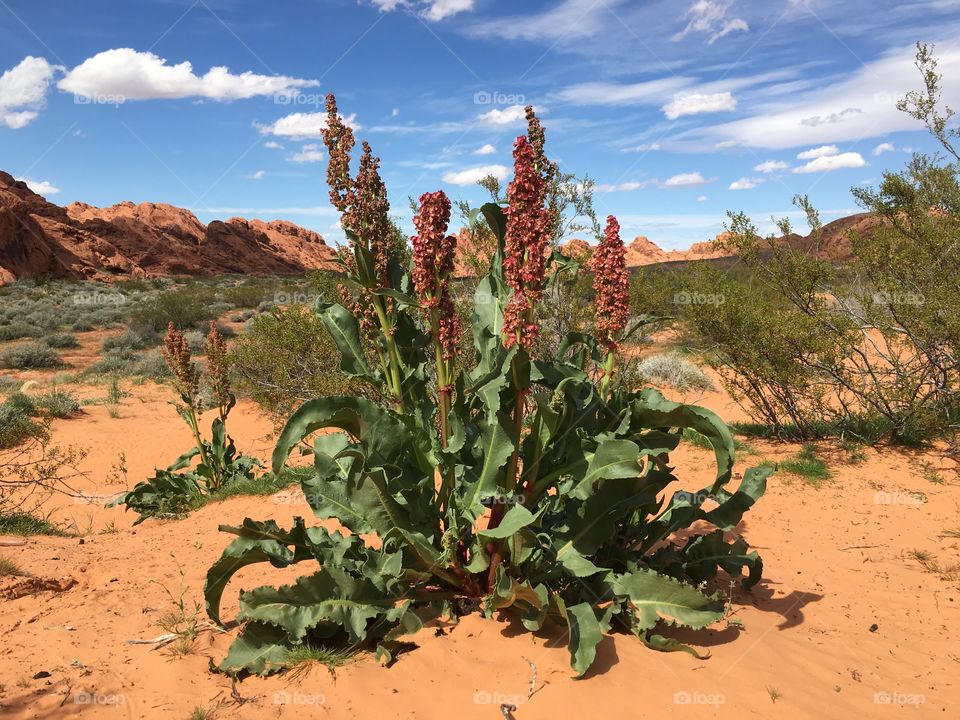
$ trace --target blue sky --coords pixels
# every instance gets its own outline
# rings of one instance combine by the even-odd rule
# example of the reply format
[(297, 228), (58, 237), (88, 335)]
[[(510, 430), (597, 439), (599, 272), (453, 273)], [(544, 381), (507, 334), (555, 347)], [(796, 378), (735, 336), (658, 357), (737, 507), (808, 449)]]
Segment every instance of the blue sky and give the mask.
[(0, 1), (0, 168), (29, 181), (51, 201), (109, 205), (123, 200), (163, 202), (190, 208), (204, 221), (233, 216), (284, 218), (317, 230), (334, 243), (342, 238), (324, 185), (325, 155), (319, 135), (325, 93), (331, 91), (380, 157), (395, 213), (405, 227), (411, 227), (407, 197), (438, 189), (478, 203), (484, 196), (472, 181), (487, 171), (507, 178), (513, 139), (523, 131), (522, 104), (538, 106), (548, 131), (548, 151), (568, 171), (597, 181), (596, 209), (619, 216), (627, 239), (643, 234), (666, 248), (683, 247), (721, 232), (727, 210), (745, 210), (765, 229), (771, 216), (788, 214), (794, 193), (809, 193), (827, 220), (857, 210), (848, 190), (905, 164), (910, 152), (934, 149), (918, 124), (895, 110), (894, 102), (918, 83), (911, 46), (918, 40), (937, 43), (950, 101), (960, 107), (960, 1), (692, 0), (280, 0), (270, 3), (247, 0)]

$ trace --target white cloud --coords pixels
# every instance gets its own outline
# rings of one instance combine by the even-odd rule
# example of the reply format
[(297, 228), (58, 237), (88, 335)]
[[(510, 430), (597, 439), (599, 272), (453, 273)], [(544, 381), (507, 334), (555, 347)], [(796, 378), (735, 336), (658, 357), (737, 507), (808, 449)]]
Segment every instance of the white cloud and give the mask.
[(425, 19), (435, 22), (445, 19), (459, 13), (472, 10), (474, 6), (474, 0), (421, 0), (417, 3), (410, 0), (371, 0), (372, 4), (382, 12), (390, 12), (401, 8), (414, 9)]
[[(734, 141), (746, 147), (773, 149), (800, 148), (833, 143), (856, 142), (868, 138), (883, 138), (895, 132), (921, 130), (922, 126), (916, 120), (897, 110), (896, 101), (915, 88), (920, 80), (914, 63), (915, 47), (907, 46), (892, 49), (877, 59), (868, 62), (857, 70), (818, 84), (803, 91), (772, 95), (773, 101), (754, 105), (754, 116), (718, 125), (704, 131), (692, 130), (687, 137), (702, 139), (701, 146), (712, 146), (718, 141)], [(937, 48), (938, 70), (945, 78), (960, 77), (960, 49), (946, 43)], [(960, 83), (944, 83), (943, 103), (953, 107), (960, 106)], [(812, 124), (810, 118), (833, 118), (837, 121)], [(844, 112), (858, 108), (864, 112)]]
[[(294, 113), (279, 119), (268, 125), (258, 125), (260, 132), (265, 134), (296, 139), (313, 138), (318, 138), (322, 136), (322, 130), (326, 128), (327, 115), (324, 111), (314, 113)], [(360, 126), (356, 122), (356, 115), (352, 114), (344, 118), (345, 123), (355, 130), (359, 130)]]
[(475, 150), (472, 154), (475, 155), (482, 156), (494, 154), (496, 153), (496, 149), (493, 145), (488, 143)]
[(690, 19), (682, 31), (673, 36), (672, 40), (676, 42), (681, 40), (691, 33), (700, 33), (708, 35), (708, 44), (712, 44), (717, 40), (733, 32), (740, 31), (749, 31), (749, 27), (746, 21), (740, 18), (728, 18), (727, 13), (732, 3), (731, 0), (696, 0), (684, 16)]
[(282, 149), (285, 147), (278, 142), (272, 141), (268, 141), (263, 144), (263, 148), (272, 149)]
[(886, 152), (891, 152), (895, 150), (893, 143), (885, 142), (878, 145), (873, 149), (872, 154), (875, 156), (879, 156)]
[(393, 108), (390, 115), (393, 118), (397, 117), (401, 114), (399, 108)]
[(619, 184), (603, 184), (595, 186), (597, 191), (606, 193), (613, 192), (630, 192), (645, 188), (657, 181), (627, 181)]
[(306, 144), (295, 154), (289, 159), (296, 163), (314, 163), (323, 161), (325, 156), (321, 146), (317, 144)]
[[(500, 127), (505, 126), (514, 125), (526, 122), (526, 111), (524, 105), (516, 104), (503, 109), (495, 108), (479, 116), (480, 121), (486, 124)], [(544, 110), (536, 108), (538, 114), (542, 114)]]
[(491, 37), (501, 40), (520, 40), (554, 42), (569, 41), (590, 37), (602, 32), (614, 9), (629, 0), (563, 0), (549, 9), (538, 12), (519, 15), (499, 15), (493, 19), (476, 22), (465, 31), (474, 36)]
[(865, 166), (866, 162), (859, 153), (852, 152), (835, 155), (822, 156), (814, 159), (805, 165), (795, 168), (792, 172), (804, 174), (808, 173), (827, 172), (848, 168), (857, 168)]
[(781, 161), (765, 161), (753, 167), (753, 171), (764, 173), (770, 173), (786, 169), (789, 167), (788, 163)]
[(509, 169), (502, 165), (489, 165), (472, 168), (457, 172), (452, 172), (446, 173), (443, 177), (443, 181), (450, 184), (462, 186), (473, 185), (477, 183), (486, 176), (492, 176), (501, 181), (503, 181), (508, 177)]
[(742, 177), (729, 185), (728, 189), (733, 191), (744, 190), (750, 190), (756, 188), (758, 184), (762, 183), (764, 181), (759, 178)]
[(261, 180), (266, 176), (266, 172), (263, 170), (259, 170), (246, 177), (246, 179), (257, 180)]
[(708, 200), (707, 196), (703, 195), (697, 197), (697, 201), (701, 203), (706, 201)]
[(839, 154), (839, 148), (835, 145), (826, 145), (820, 147), (814, 148), (801, 152), (797, 155), (797, 159), (804, 160), (808, 160), (820, 158)]
[(28, 186), (30, 190), (39, 195), (45, 196), (55, 194), (61, 190), (48, 181), (37, 181), (25, 178), (16, 177), (16, 180), (24, 182)]
[(669, 178), (663, 183), (663, 187), (669, 188), (692, 187), (701, 186), (709, 182), (704, 178), (700, 172), (693, 172), (691, 173), (683, 173), (675, 175)]
[(259, 96), (295, 96), (301, 88), (318, 86), (318, 81), (282, 76), (257, 75), (249, 71), (233, 75), (226, 66), (213, 67), (202, 76), (196, 75), (189, 61), (170, 66), (166, 60), (150, 52), (139, 52), (129, 48), (119, 48), (98, 53), (68, 72), (58, 83), (59, 89), (86, 98), (112, 96), (130, 100), (171, 99), (199, 97), (220, 101), (228, 101)]
[(621, 152), (627, 153), (628, 152), (643, 152), (658, 151), (662, 148), (661, 144), (657, 142), (645, 143), (640, 145), (622, 149)]
[(674, 120), (682, 116), (735, 110), (738, 102), (729, 91), (720, 93), (706, 94), (698, 93), (680, 94), (670, 103), (661, 107), (667, 119)]
[(580, 105), (614, 105), (653, 104), (661, 102), (691, 84), (688, 79), (680, 77), (668, 77), (660, 79), (630, 84), (621, 84), (606, 82), (587, 82), (565, 88), (557, 93), (558, 99)]
[(55, 74), (60, 68), (49, 63), (43, 58), (28, 56), (14, 67), (4, 72), (0, 78), (0, 123), (12, 129), (19, 129), (33, 121), (44, 106), (46, 94)]

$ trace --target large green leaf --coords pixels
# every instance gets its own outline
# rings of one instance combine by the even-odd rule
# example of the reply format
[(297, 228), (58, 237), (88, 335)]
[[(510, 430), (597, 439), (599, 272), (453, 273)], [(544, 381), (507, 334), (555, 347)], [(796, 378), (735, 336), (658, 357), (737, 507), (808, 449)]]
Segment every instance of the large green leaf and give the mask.
[(334, 341), (341, 355), (341, 371), (349, 377), (373, 378), (373, 374), (367, 364), (363, 350), (358, 320), (345, 308), (338, 304), (327, 304), (319, 306), (317, 312)]
[(642, 631), (651, 629), (660, 621), (700, 629), (723, 618), (724, 604), (721, 599), (708, 597), (692, 586), (647, 569), (641, 569), (616, 578), (612, 585), (613, 592), (620, 596), (627, 596), (636, 612), (637, 628)]
[(571, 665), (578, 675), (582, 676), (594, 662), (596, 655), (596, 647), (602, 639), (602, 630), (593, 607), (588, 601), (567, 608), (567, 620), (569, 627), (568, 649), (571, 655)]

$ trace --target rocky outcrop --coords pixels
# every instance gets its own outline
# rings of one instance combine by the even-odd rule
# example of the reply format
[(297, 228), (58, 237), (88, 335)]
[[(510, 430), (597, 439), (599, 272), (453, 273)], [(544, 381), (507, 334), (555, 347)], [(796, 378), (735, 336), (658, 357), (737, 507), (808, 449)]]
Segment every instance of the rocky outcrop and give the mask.
[(282, 220), (269, 222), (236, 218), (203, 225), (191, 211), (165, 204), (123, 202), (104, 209), (77, 202), (65, 208), (52, 204), (6, 173), (0, 172), (0, 282), (39, 276), (83, 278), (105, 280), (118, 277), (221, 274), (226, 273), (262, 275), (294, 274), (329, 266), (335, 252), (319, 234)]

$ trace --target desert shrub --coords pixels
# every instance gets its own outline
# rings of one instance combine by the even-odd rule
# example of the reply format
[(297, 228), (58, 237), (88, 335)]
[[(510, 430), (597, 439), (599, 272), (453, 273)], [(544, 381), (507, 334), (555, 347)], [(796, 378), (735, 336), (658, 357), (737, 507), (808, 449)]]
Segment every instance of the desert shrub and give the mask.
[(360, 389), (360, 383), (350, 380), (340, 370), (340, 353), (321, 319), (312, 309), (299, 305), (291, 305), (256, 317), (250, 329), (239, 336), (230, 350), (230, 363), (237, 382), (238, 389), (248, 394), (262, 409), (275, 418), (287, 417), (302, 402), (319, 396), (356, 394)]
[(274, 292), (275, 281), (267, 281), (260, 279), (248, 279), (236, 285), (221, 290), (220, 296), (225, 302), (236, 308), (255, 308), (262, 302), (273, 296)]
[(0, 363), (4, 367), (12, 369), (37, 369), (62, 367), (63, 363), (57, 353), (49, 347), (40, 343), (30, 343), (5, 349), (0, 355)]
[(152, 297), (141, 302), (131, 315), (132, 329), (139, 331), (162, 332), (172, 321), (176, 327), (185, 329), (199, 326), (203, 323), (212, 319), (229, 307), (216, 304), (216, 294), (213, 289), (198, 283), (161, 292)]
[(131, 350), (124, 348), (114, 348), (103, 354), (101, 359), (92, 364), (86, 369), (85, 374), (91, 375), (108, 374), (117, 373), (115, 374), (130, 375), (134, 374), (139, 355)]
[[(699, 629), (724, 618), (724, 595), (715, 591), (719, 569), (750, 587), (760, 579), (761, 561), (733, 531), (764, 489), (770, 470), (753, 468), (733, 487), (734, 442), (722, 420), (706, 409), (670, 402), (654, 389), (636, 392), (610, 382), (620, 347), (630, 329), (624, 249), (615, 219), (609, 217), (594, 281), (597, 337), (575, 332), (562, 343), (567, 353), (547, 358), (536, 354), (535, 309), (549, 276), (567, 265), (565, 260), (541, 266), (552, 215), (546, 206), (551, 166), (543, 154), (543, 127), (528, 108), (528, 137), (517, 138), (514, 181), (508, 189), (505, 207), (493, 202), (480, 209), (497, 243), (486, 276), (479, 281), (471, 316), (471, 356), (458, 362), (459, 334), (451, 284), (456, 248), (448, 233), (450, 202), (442, 192), (423, 195), (416, 213), (412, 275), (389, 253), (386, 193), (366, 143), (358, 180), (343, 176), (353, 138), (330, 96), (327, 123), (333, 197), (351, 242), (343, 257), (357, 292), (345, 304), (323, 303), (316, 310), (340, 351), (342, 372), (380, 389), (379, 402), (353, 396), (320, 397), (301, 404), (281, 433), (273, 457), (273, 472), (279, 475), (292, 451), (313, 438), (313, 469), (300, 486), (317, 519), (336, 518), (349, 534), (309, 526), (297, 517), (291, 529), (249, 519), (226, 531), (238, 536), (209, 570), (205, 590), (208, 613), (219, 624), (222, 592), (237, 568), (266, 561), (281, 569), (302, 561), (318, 563), (291, 585), (258, 587), (240, 594), (239, 635), (220, 667), (221, 671), (269, 673), (284, 668), (304, 645), (369, 643), (387, 663), (402, 646), (402, 638), (435, 619), (475, 611), (511, 614), (531, 633), (552, 621), (568, 627), (571, 664), (580, 676), (595, 662), (598, 642), (617, 624), (649, 646), (663, 650), (690, 649), (656, 632), (660, 621)], [(668, 458), (690, 427), (709, 441), (718, 465), (706, 488), (660, 497), (678, 479)], [(369, 534), (380, 538), (376, 549), (360, 537)]]
[(42, 338), (42, 342), (49, 347), (58, 349), (75, 348), (79, 347), (79, 343), (73, 335), (68, 333), (53, 333)]
[(102, 344), (102, 351), (107, 352), (114, 350), (120, 350), (129, 351), (143, 349), (155, 345), (155, 341), (153, 337), (141, 335), (141, 334), (132, 330), (128, 330), (120, 335), (105, 338)]
[(0, 326), (0, 342), (16, 340), (31, 337), (40, 337), (43, 333), (43, 329), (37, 326), (21, 322), (15, 322), (10, 324)]
[(10, 448), (30, 437), (41, 437), (44, 432), (43, 426), (31, 418), (32, 413), (7, 401), (0, 405), (0, 449)]
[(80, 404), (77, 398), (73, 395), (65, 391), (59, 390), (55, 390), (38, 396), (34, 401), (35, 407), (41, 413), (48, 416), (58, 418), (68, 418), (80, 410)]
[(648, 383), (658, 385), (665, 385), (683, 391), (695, 390), (700, 391), (707, 391), (715, 389), (713, 382), (698, 366), (677, 352), (668, 353), (649, 356), (638, 363), (638, 373)]

